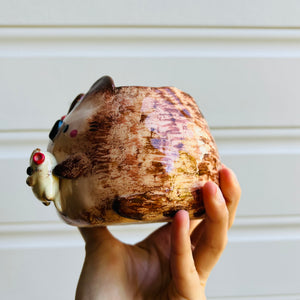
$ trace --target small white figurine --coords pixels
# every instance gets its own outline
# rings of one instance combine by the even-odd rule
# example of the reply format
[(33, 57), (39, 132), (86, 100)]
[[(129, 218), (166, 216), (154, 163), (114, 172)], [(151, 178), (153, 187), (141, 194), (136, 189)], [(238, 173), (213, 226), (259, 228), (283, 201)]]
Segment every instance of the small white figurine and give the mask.
[(33, 192), (38, 199), (41, 200), (44, 205), (48, 206), (50, 203), (50, 201), (54, 201), (56, 208), (61, 212), (61, 206), (59, 184), (59, 178), (53, 175), (52, 172), (53, 169), (57, 164), (55, 157), (49, 152), (43, 152), (38, 148), (32, 152), (30, 159), (30, 165), (27, 169), (27, 174), (29, 175), (26, 181), (27, 184), (32, 187)]

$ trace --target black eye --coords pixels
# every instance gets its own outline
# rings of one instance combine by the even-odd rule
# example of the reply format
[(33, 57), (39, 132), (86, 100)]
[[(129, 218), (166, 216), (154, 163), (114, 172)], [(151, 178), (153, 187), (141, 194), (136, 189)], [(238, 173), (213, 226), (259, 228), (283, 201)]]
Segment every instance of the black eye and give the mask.
[(57, 120), (51, 130), (49, 134), (49, 138), (53, 141), (53, 140), (57, 134), (60, 127), (62, 126), (63, 122), (62, 120)]
[(68, 130), (69, 126), (70, 125), (66, 124), (63, 130), (64, 133)]
[(33, 174), (33, 170), (32, 167), (28, 167), (26, 171), (27, 175), (31, 176)]

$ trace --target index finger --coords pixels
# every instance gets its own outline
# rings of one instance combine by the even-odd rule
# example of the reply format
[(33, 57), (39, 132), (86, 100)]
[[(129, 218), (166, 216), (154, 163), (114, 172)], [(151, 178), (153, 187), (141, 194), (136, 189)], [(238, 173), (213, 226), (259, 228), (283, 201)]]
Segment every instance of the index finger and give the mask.
[(220, 188), (225, 199), (227, 207), (229, 214), (229, 221), (228, 227), (229, 229), (232, 225), (234, 220), (237, 208), (241, 195), (241, 188), (236, 176), (234, 172), (230, 169), (226, 167), (224, 167), (219, 171), (220, 179)]

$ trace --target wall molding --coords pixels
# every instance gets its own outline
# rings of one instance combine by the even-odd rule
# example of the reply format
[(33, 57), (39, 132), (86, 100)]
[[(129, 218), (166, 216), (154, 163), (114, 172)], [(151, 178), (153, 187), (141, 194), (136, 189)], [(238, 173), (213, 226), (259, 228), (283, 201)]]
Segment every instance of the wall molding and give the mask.
[(24, 28), (13, 28), (0, 27), (0, 41), (2, 45), (0, 52), (0, 57), (117, 57), (232, 57), (236, 58), (243, 57), (300, 57), (300, 47), (300, 29), (254, 29), (202, 28), (89, 28), (66, 28), (62, 27), (44, 28), (36, 28), (32, 27)]
[(220, 153), (223, 155), (231, 154), (229, 155), (264, 154), (300, 154), (300, 128), (288, 128), (274, 129), (258, 128), (254, 129), (248, 128), (250, 129), (212, 129), (212, 133), (220, 149)]
[[(56, 222), (14, 223), (0, 223), (0, 249), (23, 248), (43, 248), (48, 247), (52, 248), (69, 247), (83, 247), (84, 244), (77, 228), (58, 221)], [(300, 216), (265, 216), (261, 217), (237, 217), (235, 223), (229, 232), (229, 243), (235, 244), (238, 243), (254, 243), (261, 242), (265, 243), (278, 241), (283, 242), (300, 242)], [(108, 226), (109, 228), (116, 237), (122, 240), (130, 243), (134, 243), (144, 238), (159, 227), (164, 223), (152, 223), (150, 224), (141, 224)]]
[[(215, 139), (221, 154), (222, 155), (269, 154), (300, 154), (300, 128), (272, 129), (259, 128), (253, 129), (222, 129), (212, 128), (211, 132)], [(49, 132), (45, 130), (38, 131), (0, 131), (0, 158), (15, 157), (23, 157), (28, 151), (32, 151), (34, 147), (41, 147), (46, 149), (48, 142), (48, 136)]]
[(288, 294), (274, 295), (271, 294), (267, 295), (263, 295), (243, 296), (233, 296), (213, 297), (209, 297), (208, 295), (208, 300), (284, 300), (299, 300), (300, 298), (300, 294)]

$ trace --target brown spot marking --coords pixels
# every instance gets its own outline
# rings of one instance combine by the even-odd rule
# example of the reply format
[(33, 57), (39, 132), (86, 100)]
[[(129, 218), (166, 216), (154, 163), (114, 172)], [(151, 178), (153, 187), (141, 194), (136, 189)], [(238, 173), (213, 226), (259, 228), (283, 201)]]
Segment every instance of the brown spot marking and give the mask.
[(186, 109), (180, 110), (181, 114), (187, 118), (191, 118), (191, 115), (189, 111), (185, 108)]
[(208, 174), (210, 170), (209, 169), (209, 163), (204, 161), (198, 164), (198, 172), (199, 176), (206, 175)]
[(59, 177), (65, 178), (68, 179), (75, 179), (81, 176), (86, 176), (90, 174), (90, 160), (84, 155), (80, 153), (80, 154), (73, 155), (69, 157), (64, 161), (57, 165), (56, 166), (53, 170), (53, 174)]
[[(132, 205), (125, 207), (124, 203), (121, 202), (124, 202), (124, 198), (116, 196), (113, 202), (112, 209), (121, 216), (127, 218), (139, 220), (142, 220), (143, 218), (143, 214), (140, 212), (136, 211)], [(141, 206), (140, 202), (139, 205)], [(126, 199), (125, 201), (127, 202)]]
[(98, 205), (100, 206), (95, 206), (94, 208), (87, 210), (82, 211), (80, 215), (80, 219), (83, 220), (89, 224), (94, 225), (104, 224), (106, 220), (106, 212), (111, 209), (111, 208), (106, 205)]
[(114, 118), (112, 114), (103, 115), (101, 112), (95, 112), (95, 114), (90, 118), (89, 123), (89, 130), (85, 132), (88, 144), (86, 152), (87, 156), (90, 157), (92, 168), (92, 173), (95, 174), (104, 173), (108, 174), (109, 170), (110, 156), (110, 146), (107, 140), (111, 128), (114, 124)]
[[(149, 192), (144, 193), (125, 197), (115, 197), (113, 204), (113, 210), (117, 212), (121, 216), (127, 218), (139, 220), (146, 220), (144, 221), (150, 220), (154, 217), (156, 217), (165, 210), (163, 203), (168, 200), (164, 194), (156, 194)], [(168, 201), (169, 205), (172, 202)]]
[(173, 218), (178, 211), (182, 209), (187, 209), (184, 207), (180, 208), (178, 208), (169, 210), (164, 212), (163, 215), (164, 217)]
[(203, 189), (201, 188), (199, 189), (197, 189), (193, 191), (192, 192), (193, 197), (196, 202), (199, 206), (203, 206), (204, 205), (203, 202)]
[(140, 121), (142, 124), (144, 122), (147, 117), (147, 115), (143, 114), (141, 114)]
[(195, 214), (193, 214), (195, 218), (199, 218), (204, 216), (205, 214), (205, 209), (203, 208), (201, 209), (200, 209), (195, 212), (193, 213)]

